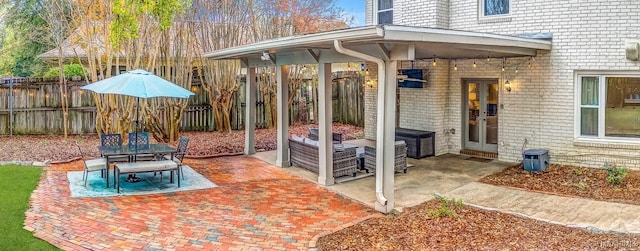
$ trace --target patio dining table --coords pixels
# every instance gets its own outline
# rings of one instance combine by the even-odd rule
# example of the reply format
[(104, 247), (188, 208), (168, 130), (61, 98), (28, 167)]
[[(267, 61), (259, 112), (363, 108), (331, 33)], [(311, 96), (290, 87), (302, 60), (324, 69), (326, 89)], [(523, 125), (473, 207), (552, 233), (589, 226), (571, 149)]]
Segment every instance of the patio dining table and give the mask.
[[(106, 183), (107, 189), (109, 186), (109, 158), (117, 156), (134, 156), (140, 154), (146, 154), (161, 155), (170, 154), (172, 155), (177, 152), (177, 149), (169, 146), (169, 145), (161, 143), (151, 144), (147, 147), (130, 148), (129, 146), (112, 147), (108, 147), (98, 146), (99, 151), (105, 159), (106, 165)], [(114, 186), (116, 177), (117, 178), (114, 173)]]

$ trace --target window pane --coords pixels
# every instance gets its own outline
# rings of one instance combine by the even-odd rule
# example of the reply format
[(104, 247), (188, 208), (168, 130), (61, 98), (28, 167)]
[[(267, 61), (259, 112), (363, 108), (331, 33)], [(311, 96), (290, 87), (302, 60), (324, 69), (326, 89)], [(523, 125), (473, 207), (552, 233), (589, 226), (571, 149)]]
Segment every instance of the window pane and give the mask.
[(620, 137), (640, 137), (640, 78), (617, 77), (606, 78), (607, 87), (605, 117), (605, 136)]
[(393, 11), (384, 11), (378, 13), (378, 24), (392, 24), (393, 22)]
[(598, 78), (596, 77), (582, 77), (581, 100), (581, 104), (584, 105), (598, 105), (599, 88), (598, 87)]
[(607, 96), (606, 103), (608, 108), (640, 108), (640, 78), (626, 77), (606, 77), (607, 89)]
[(586, 136), (597, 136), (598, 134), (598, 109), (596, 108), (581, 108), (581, 135)]
[(384, 10), (393, 8), (393, 0), (378, 0), (378, 10)]
[(509, 0), (484, 0), (484, 15), (486, 16), (497, 15), (508, 14), (509, 12)]

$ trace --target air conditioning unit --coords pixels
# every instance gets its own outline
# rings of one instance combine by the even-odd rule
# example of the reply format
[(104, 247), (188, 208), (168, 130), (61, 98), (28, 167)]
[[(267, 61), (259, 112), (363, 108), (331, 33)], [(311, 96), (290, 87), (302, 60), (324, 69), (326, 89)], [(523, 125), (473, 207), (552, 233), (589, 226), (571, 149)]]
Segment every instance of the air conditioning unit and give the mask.
[(629, 60), (638, 61), (640, 58), (640, 42), (638, 41), (627, 41), (626, 44), (626, 58)]

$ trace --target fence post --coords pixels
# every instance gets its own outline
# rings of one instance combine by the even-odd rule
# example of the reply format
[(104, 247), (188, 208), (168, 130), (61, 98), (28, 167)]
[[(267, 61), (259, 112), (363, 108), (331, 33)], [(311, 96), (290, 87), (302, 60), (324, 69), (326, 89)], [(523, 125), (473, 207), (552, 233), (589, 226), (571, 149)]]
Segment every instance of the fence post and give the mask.
[(13, 114), (14, 97), (13, 94), (13, 76), (11, 76), (9, 80), (9, 88), (10, 86), (9, 93), (9, 100), (10, 126), (10, 135), (12, 138), (13, 134), (14, 121)]

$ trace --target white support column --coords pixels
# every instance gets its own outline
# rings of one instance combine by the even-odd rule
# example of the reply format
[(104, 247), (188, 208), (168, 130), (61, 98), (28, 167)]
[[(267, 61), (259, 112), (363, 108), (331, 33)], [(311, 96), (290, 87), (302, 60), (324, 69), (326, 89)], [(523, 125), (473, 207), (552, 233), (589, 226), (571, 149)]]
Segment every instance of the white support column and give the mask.
[[(376, 163), (377, 179), (382, 178), (383, 195), (387, 200), (387, 205), (382, 205), (376, 202), (375, 206), (376, 210), (387, 213), (394, 209), (395, 205), (394, 190), (394, 183), (395, 135), (396, 92), (397, 78), (396, 80), (397, 68), (397, 61), (385, 61), (385, 72), (386, 78), (382, 81), (378, 82), (377, 128), (376, 149)], [(382, 169), (381, 174), (377, 169)]]
[(256, 67), (250, 67), (247, 69), (246, 86), (246, 90), (245, 97), (246, 95), (245, 106), (245, 142), (244, 155), (251, 155), (255, 154), (255, 132), (256, 110)]
[(318, 105), (319, 147), (319, 170), (318, 183), (325, 186), (334, 184), (333, 170), (332, 117), (332, 87), (331, 64), (325, 63), (320, 63), (318, 70)]
[(288, 72), (289, 71), (288, 66), (284, 65), (276, 67), (277, 87), (277, 152), (276, 165), (280, 167), (286, 167), (290, 166), (288, 139), (289, 116), (288, 97), (289, 93)]
[(390, 212), (395, 206), (395, 196), (394, 192), (395, 182), (395, 138), (396, 116), (396, 108), (397, 74), (397, 61), (386, 61), (386, 84), (385, 86), (387, 97), (385, 104), (384, 124), (384, 164), (385, 168), (384, 173), (384, 188), (383, 193), (388, 200), (387, 207), (387, 212)]

